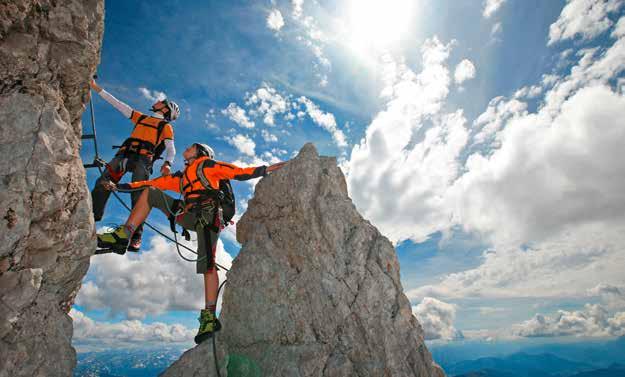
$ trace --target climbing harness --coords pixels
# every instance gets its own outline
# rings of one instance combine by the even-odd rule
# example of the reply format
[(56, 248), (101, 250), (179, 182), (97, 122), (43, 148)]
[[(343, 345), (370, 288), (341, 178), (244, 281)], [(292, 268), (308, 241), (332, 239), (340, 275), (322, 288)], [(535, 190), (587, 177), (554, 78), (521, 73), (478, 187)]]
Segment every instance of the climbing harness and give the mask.
[[(81, 140), (89, 139), (93, 140), (95, 154), (93, 163), (83, 165), (85, 169), (93, 168), (97, 168), (102, 175), (103, 173), (103, 167), (109, 168), (108, 163), (99, 157), (97, 145), (96, 127), (95, 120), (94, 109), (92, 99), (90, 99), (90, 110), (92, 134), (82, 135)], [(180, 251), (180, 246), (198, 256), (198, 253), (185, 245), (178, 242), (177, 233), (173, 226), (173, 239), (146, 221), (143, 221), (145, 225), (158, 234), (175, 244), (179, 256), (184, 260), (190, 262), (197, 262), (203, 260), (199, 258), (193, 259), (186, 258)], [(221, 377), (216, 350), (216, 332), (212, 337), (214, 362), (217, 376)], [(166, 204), (170, 218), (181, 214), (184, 208), (171, 208)], [(114, 196), (125, 209), (131, 212), (132, 210), (115, 191), (111, 191)], [(220, 268), (226, 272), (230, 270), (214, 261), (213, 262), (217, 272)], [(219, 299), (219, 295), (227, 280), (226, 278), (219, 286), (217, 292), (217, 300)], [(103, 254), (113, 252), (113, 250), (102, 249), (104, 250), (96, 250), (96, 254)], [(143, 189), (130, 189), (119, 191), (127, 192), (138, 191)], [(209, 254), (207, 250), (207, 255), (203, 258), (208, 258)], [(166, 195), (161, 192), (161, 195)], [(182, 193), (179, 195), (182, 197)]]

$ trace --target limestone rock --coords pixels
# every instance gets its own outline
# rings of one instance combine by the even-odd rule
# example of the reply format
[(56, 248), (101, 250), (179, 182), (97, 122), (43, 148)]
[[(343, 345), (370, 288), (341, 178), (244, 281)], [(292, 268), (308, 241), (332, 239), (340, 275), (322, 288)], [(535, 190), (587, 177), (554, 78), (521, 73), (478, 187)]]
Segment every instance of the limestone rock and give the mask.
[[(398, 261), (392, 244), (358, 213), (348, 196), (346, 182), (333, 157), (319, 157), (313, 145), (308, 143), (293, 160), (282, 169), (264, 178), (257, 184), (254, 197), (249, 203), (247, 211), (237, 225), (237, 237), (242, 247), (228, 274), (221, 317), (224, 328), (219, 335), (231, 354), (243, 355), (255, 361), (265, 376), (337, 376), (414, 376), (425, 377), (444, 376), (443, 372), (433, 361), (424, 341), (422, 329), (412, 314), (410, 304), (401, 287)], [(207, 356), (200, 351), (193, 356), (204, 360)], [(186, 375), (179, 370), (171, 376)]]
[[(213, 344), (211, 340), (207, 340), (198, 346), (187, 351), (160, 376), (165, 377), (179, 376), (184, 377), (210, 377), (217, 376), (216, 370), (216, 366), (213, 353)], [(217, 358), (221, 377), (227, 377), (227, 362), (225, 346), (221, 342), (222, 337), (218, 334), (216, 340)]]
[(75, 353), (71, 345), (72, 323), (67, 311), (89, 265), (89, 257), (95, 248), (94, 231), (88, 192), (79, 152), (81, 132), (80, 120), (88, 95), (88, 82), (98, 63), (103, 27), (103, 0), (14, 0), (0, 2), (0, 152), (0, 313), (0, 376), (70, 376), (75, 365)]

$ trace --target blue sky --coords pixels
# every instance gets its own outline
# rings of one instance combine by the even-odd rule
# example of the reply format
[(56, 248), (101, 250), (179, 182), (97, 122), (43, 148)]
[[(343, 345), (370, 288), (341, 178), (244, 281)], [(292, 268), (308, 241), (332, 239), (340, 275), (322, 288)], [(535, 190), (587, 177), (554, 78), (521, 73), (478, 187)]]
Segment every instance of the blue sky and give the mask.
[[(163, 7), (148, 1), (107, 2), (99, 85), (138, 110), (147, 111), (155, 98), (164, 95), (180, 104), (183, 116), (174, 123), (178, 153), (174, 168), (182, 168), (181, 151), (197, 140), (215, 147), (218, 159), (252, 165), (288, 159), (307, 141), (314, 142), (321, 154), (336, 155), (347, 177), (350, 193), (359, 210), (396, 244), (405, 289), (430, 341), (456, 342), (462, 339), (515, 340), (567, 336), (580, 340), (625, 335), (625, 279), (622, 274), (625, 221), (624, 167), (619, 140), (623, 141), (625, 41), (622, 1), (517, 1), (513, 0), (439, 1), (412, 0), (334, 2), (306, 0), (268, 1), (170, 1)], [(195, 275), (193, 265), (178, 259), (172, 246), (147, 231), (143, 251), (138, 256), (95, 256), (75, 308), (76, 345), (88, 349), (95, 339), (105, 346), (135, 345), (135, 341), (188, 344), (195, 329), (202, 288), (201, 278)], [(132, 125), (99, 97), (94, 100), (101, 154), (106, 160), (113, 156), (110, 146), (124, 141)], [(223, 235), (224, 264), (236, 256), (239, 248), (231, 231)], [(122, 223), (127, 213), (111, 199), (104, 223)], [(241, 213), (254, 185), (236, 182), (235, 189)], [(167, 229), (164, 216), (154, 212), (149, 221)], [(82, 157), (89, 162), (94, 152), (86, 141)], [(87, 182), (91, 188), (98, 175), (90, 169)], [(83, 119), (85, 129), (91, 122), (87, 111)]]

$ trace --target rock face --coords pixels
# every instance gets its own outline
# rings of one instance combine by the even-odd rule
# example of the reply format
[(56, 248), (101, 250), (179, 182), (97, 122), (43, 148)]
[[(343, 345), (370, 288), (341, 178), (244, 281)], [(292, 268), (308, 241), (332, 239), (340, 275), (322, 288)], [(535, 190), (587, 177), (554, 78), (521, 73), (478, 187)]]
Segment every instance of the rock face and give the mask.
[[(213, 352), (213, 345), (211, 341), (206, 341), (198, 346), (186, 352), (160, 376), (163, 377), (186, 376), (190, 376), (212, 377), (217, 376)], [(223, 345), (219, 344), (216, 349), (220, 373), (220, 376), (227, 377), (227, 366), (226, 351)]]
[(81, 132), (80, 119), (88, 98), (88, 80), (94, 72), (98, 61), (103, 28), (103, 0), (13, 0), (0, 2), (0, 205), (0, 359), (0, 376), (70, 376), (75, 365), (75, 353), (71, 345), (72, 323), (67, 311), (89, 265), (89, 257), (95, 248), (93, 224), (85, 175), (79, 153)]
[[(401, 286), (398, 261), (392, 244), (358, 213), (348, 196), (346, 182), (333, 157), (319, 157), (311, 143), (303, 148), (298, 156), (282, 169), (263, 179), (257, 184), (255, 194), (237, 227), (237, 238), (243, 246), (228, 275), (221, 317), (224, 328), (218, 336), (218, 344), (226, 344), (230, 361), (233, 355), (248, 357), (259, 366), (264, 376), (390, 376), (444, 376), (442, 370), (434, 363), (424, 343), (423, 332), (415, 317)], [(208, 360), (208, 356), (197, 348), (187, 353), (186, 357)], [(192, 371), (178, 368), (170, 376), (193, 376)]]

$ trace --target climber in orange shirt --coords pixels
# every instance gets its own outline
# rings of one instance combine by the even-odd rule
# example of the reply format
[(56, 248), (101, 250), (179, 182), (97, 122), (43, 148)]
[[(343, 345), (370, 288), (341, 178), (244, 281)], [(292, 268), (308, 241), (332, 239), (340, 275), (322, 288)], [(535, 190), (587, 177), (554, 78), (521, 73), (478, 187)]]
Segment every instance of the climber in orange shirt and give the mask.
[[(93, 212), (95, 221), (99, 221), (103, 218), (104, 209), (111, 193), (103, 187), (103, 183), (111, 181), (117, 183), (127, 171), (132, 173), (132, 181), (140, 181), (148, 179), (151, 173), (154, 160), (164, 151), (165, 157), (160, 171), (162, 175), (169, 175), (175, 157), (174, 134), (171, 122), (178, 118), (180, 111), (178, 105), (174, 102), (166, 99), (157, 101), (152, 107), (153, 115), (146, 115), (134, 109), (117, 99), (98, 85), (95, 81), (91, 80), (90, 87), (134, 124), (134, 128), (131, 134), (120, 147), (114, 158), (106, 165), (106, 169), (96, 183), (92, 193)], [(143, 229), (141, 225), (134, 233), (128, 250), (137, 252), (140, 248)], [(131, 194), (131, 202), (134, 207), (139, 197), (139, 192)]]
[[(210, 147), (204, 144), (195, 143), (185, 150), (183, 154), (186, 164), (184, 171), (150, 180), (118, 185), (111, 181), (102, 183), (107, 190), (141, 191), (139, 198), (125, 224), (108, 233), (98, 234), (98, 247), (123, 254), (128, 246), (133, 233), (145, 221), (152, 207), (158, 208), (187, 230), (196, 231), (198, 238), (198, 258), (196, 266), (196, 272), (204, 275), (206, 307), (200, 313), (200, 327), (194, 341), (198, 344), (209, 337), (221, 327), (215, 315), (218, 285), (218, 277), (215, 265), (216, 247), (220, 231), (231, 214), (224, 217), (228, 205), (234, 205), (233, 198), (228, 198), (229, 179), (246, 180), (261, 177), (282, 167), (285, 162), (268, 166), (241, 168), (231, 164), (214, 160), (214, 152)], [(167, 190), (181, 193), (182, 200), (176, 200), (162, 191)]]

